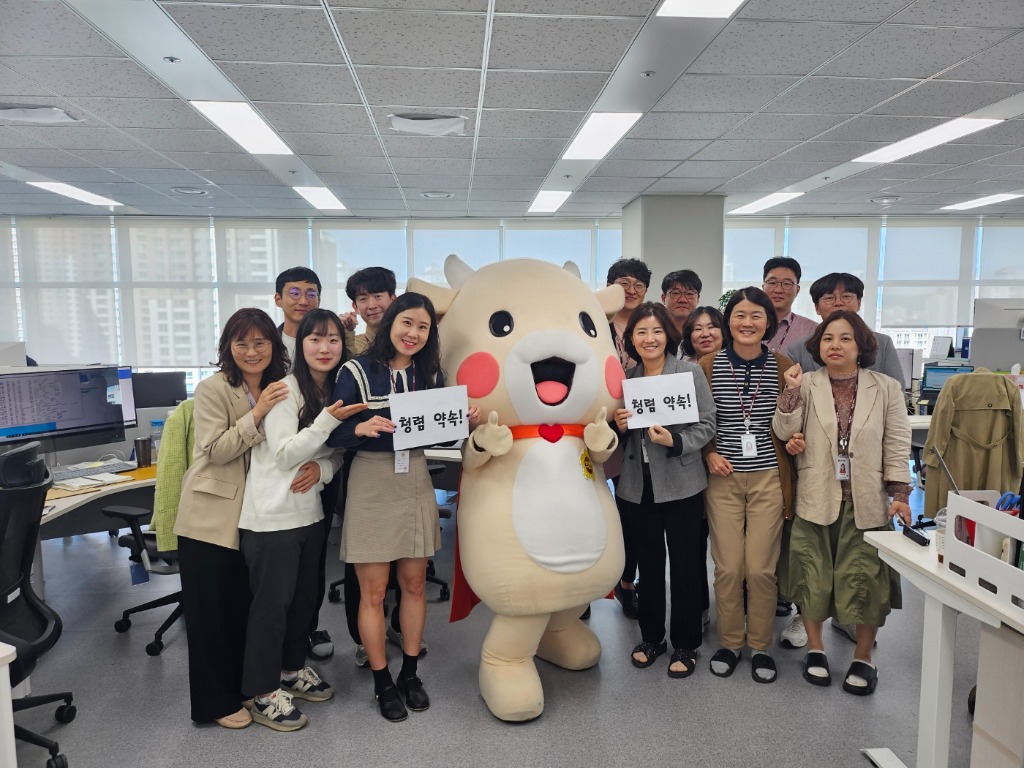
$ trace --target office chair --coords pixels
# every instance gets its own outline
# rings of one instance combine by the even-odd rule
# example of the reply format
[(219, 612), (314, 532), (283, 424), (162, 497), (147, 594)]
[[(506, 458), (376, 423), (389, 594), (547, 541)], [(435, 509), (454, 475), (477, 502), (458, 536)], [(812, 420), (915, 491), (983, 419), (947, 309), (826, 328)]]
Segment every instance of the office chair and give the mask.
[[(194, 441), (193, 400), (184, 400), (166, 420), (161, 445), (161, 456), (158, 464), (153, 510), (129, 506), (112, 505), (103, 509), (103, 514), (122, 521), (131, 533), (118, 538), (118, 545), (129, 550), (129, 559), (148, 574), (173, 575), (179, 572), (177, 560), (177, 540), (173, 533), (182, 479), (191, 461)], [(144, 647), (149, 656), (158, 656), (164, 648), (163, 635), (183, 614), (182, 593), (180, 589), (173, 593), (125, 610), (113, 626), (118, 633), (127, 632), (132, 625), (130, 615), (164, 606), (175, 605), (174, 609), (155, 632), (154, 639)], [(152, 517), (151, 530), (143, 532), (142, 525)]]
[[(62, 623), (58, 615), (36, 595), (31, 584), (31, 574), (46, 493), (52, 484), (42, 459), (36, 457), (41, 443), (32, 442), (0, 456), (0, 641), (16, 647), (17, 659), (10, 665), (10, 681), (13, 688), (26, 681), (35, 667), (38, 658), (56, 643), (62, 633)], [(77, 712), (71, 691), (24, 697), (13, 701), (14, 713), (63, 700), (55, 712), (55, 719), (61, 723), (68, 723), (75, 719)], [(67, 768), (69, 760), (59, 751), (59, 743), (15, 724), (14, 738), (47, 749), (50, 755), (46, 763), (47, 768)]]

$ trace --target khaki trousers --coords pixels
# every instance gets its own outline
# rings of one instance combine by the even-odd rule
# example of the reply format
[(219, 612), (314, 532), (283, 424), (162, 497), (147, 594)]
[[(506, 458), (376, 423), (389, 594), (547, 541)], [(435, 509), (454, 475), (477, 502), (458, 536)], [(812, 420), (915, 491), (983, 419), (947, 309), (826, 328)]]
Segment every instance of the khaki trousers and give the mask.
[[(715, 567), (714, 587), (719, 641), (722, 647), (736, 650), (748, 644), (752, 650), (766, 651), (772, 644), (777, 594), (776, 568), (780, 553), (783, 524), (783, 497), (777, 468), (753, 472), (735, 472), (726, 477), (710, 475), (706, 496), (706, 512), (710, 530), (711, 552)], [(744, 627), (743, 582), (747, 585), (746, 631)]]

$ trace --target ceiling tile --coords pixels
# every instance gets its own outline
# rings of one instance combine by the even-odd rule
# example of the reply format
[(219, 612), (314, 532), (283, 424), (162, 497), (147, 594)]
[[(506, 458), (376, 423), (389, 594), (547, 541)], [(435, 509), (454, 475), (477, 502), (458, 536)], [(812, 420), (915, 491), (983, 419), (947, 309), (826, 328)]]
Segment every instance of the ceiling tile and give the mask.
[(804, 75), (853, 43), (871, 29), (868, 25), (745, 21), (737, 20), (730, 22), (688, 69), (689, 73), (737, 74)]
[(475, 166), (475, 173), (479, 176), (503, 176), (511, 174), (526, 175), (543, 175), (550, 171), (553, 162), (541, 159), (522, 158), (518, 159), (477, 159)]
[(357, 174), (384, 174), (392, 172), (387, 159), (380, 157), (352, 158), (329, 156), (308, 156), (303, 159), (316, 172), (352, 173)]
[(570, 199), (576, 203), (603, 203), (617, 205), (623, 205), (627, 204), (636, 197), (636, 193), (622, 192), (591, 192), (581, 191), (573, 194)]
[(896, 183), (886, 189), (896, 195), (901, 195), (905, 193), (915, 193), (932, 194), (938, 192), (945, 192), (963, 185), (963, 180), (918, 179), (908, 182)]
[(668, 175), (671, 177), (706, 178), (729, 178), (745, 172), (760, 164), (761, 160), (743, 161), (703, 161), (690, 160), (677, 167)]
[(739, 139), (801, 141), (815, 137), (832, 127), (845, 118), (833, 115), (803, 115), (769, 114), (762, 113), (753, 115), (727, 132), (725, 139)]
[(999, 146), (956, 144), (947, 144), (910, 156), (913, 161), (928, 164), (933, 163), (937, 164), (948, 163), (964, 164), (986, 159), (990, 163), (997, 163), (1010, 150), (1014, 148), (1010, 146)]
[(280, 183), (278, 179), (268, 172), (264, 171), (224, 171), (217, 170), (204, 173), (204, 177), (215, 184), (236, 185), (271, 185)]
[(403, 201), (402, 192), (396, 187), (331, 187), (336, 192), (343, 201), (347, 198), (357, 200), (369, 200), (378, 201), (382, 200), (399, 201)]
[(31, 57), (18, 59), (4, 58), (0, 60), (13, 69), (29, 77), (59, 95), (73, 99), (80, 97), (104, 97), (165, 98), (172, 97), (173, 93), (136, 63), (128, 59), (98, 58), (78, 59), (70, 58)]
[(497, 13), (540, 13), (558, 15), (616, 15), (646, 17), (661, 0), (496, 0), (495, 7)]
[(494, 202), (531, 202), (537, 192), (536, 188), (530, 189), (479, 189), (473, 188), (471, 201), (477, 203), (485, 201)]
[(886, 143), (876, 142), (847, 142), (825, 141), (812, 141), (803, 144), (786, 153), (779, 159), (788, 162), (830, 162), (834, 165), (846, 162), (880, 148), (885, 147)]
[(648, 160), (668, 160), (681, 161), (687, 159), (708, 145), (708, 141), (663, 140), (648, 139), (625, 139), (607, 156), (611, 160), (629, 160), (633, 159)]
[(939, 118), (893, 116), (883, 115), (861, 115), (831, 130), (819, 138), (823, 140), (836, 141), (870, 141), (895, 142), (936, 126), (945, 121)]
[(658, 179), (654, 178), (627, 178), (605, 177), (591, 177), (580, 186), (579, 191), (615, 191), (639, 193), (651, 186)]
[(1017, 146), (1024, 146), (1024, 119), (1014, 119), (992, 126), (974, 134), (968, 136), (951, 143), (956, 144), (986, 143), (991, 145), (1004, 144), (1011, 144)]
[(835, 162), (793, 162), (775, 161), (753, 169), (743, 174), (737, 181), (748, 182), (764, 180), (773, 180), (783, 184), (794, 183), (824, 173), (835, 166)]
[(282, 8), (239, 6), (219, 7), (196, 4), (165, 4), (163, 7), (191, 38), (215, 61), (303, 62), (308, 63), (343, 64), (343, 59), (320, 8)]
[(223, 133), (218, 130), (182, 130), (168, 128), (166, 129), (127, 129), (127, 133), (152, 149), (159, 151), (218, 153), (239, 152), (239, 147)]
[[(436, 69), (417, 69), (401, 67), (358, 67), (357, 74), (370, 104), (383, 106), (396, 105), (437, 108), (455, 105), (473, 105), (477, 103), (480, 84), (480, 70)], [(454, 114), (467, 115), (468, 107), (464, 107)]]
[(468, 174), (470, 167), (470, 159), (429, 159), (395, 158), (391, 161), (396, 173), (401, 174), (419, 175), (432, 174), (436, 175), (453, 174)]
[(365, 108), (361, 106), (331, 105), (302, 105), (264, 102), (255, 105), (259, 111), (277, 131), (284, 133), (316, 133), (322, 131), (325, 126), (330, 126), (331, 130), (348, 134), (366, 134), (372, 131)]
[(859, 78), (811, 77), (766, 107), (766, 111), (773, 113), (796, 113), (841, 115), (854, 114), (868, 110), (883, 101), (917, 84), (915, 80), (875, 80)]
[(516, 189), (531, 188), (536, 189), (540, 186), (544, 179), (543, 175), (535, 176), (512, 174), (505, 176), (476, 176), (473, 180), (473, 189), (495, 189), (512, 188)]
[(282, 139), (299, 155), (333, 155), (343, 157), (378, 157), (382, 155), (379, 141), (372, 135), (359, 135), (316, 133), (281, 133)]
[(260, 170), (264, 168), (250, 155), (240, 151), (232, 153), (219, 152), (215, 153), (205, 152), (164, 152), (163, 154), (173, 161), (191, 170), (200, 172), (210, 170)]
[[(56, 0), (37, 1), (35, 2), (4, 2), (2, 12), (3, 22), (0, 26), (0, 50), (7, 56), (47, 56), (58, 50), (64, 56), (84, 57), (107, 57), (123, 55), (68, 7)], [(24, 34), (24, 30), (32, 30), (32, 34)]]
[[(487, 0), (358, 0), (354, 2), (339, 0), (328, 0), (328, 5), (332, 8), (340, 9), (363, 8), (397, 9), (402, 10), (459, 11), (467, 11), (483, 13), (487, 10)], [(309, 0), (315, 4), (319, 5), (319, 0)], [(265, 0), (270, 3), (275, 0)]]
[[(52, 96), (50, 90), (40, 84), (34, 82), (8, 67), (0, 59), (0, 93), (4, 104), (11, 104), (17, 97), (46, 96)], [(3, 46), (0, 42), (0, 50), (3, 50)], [(0, 30), (0, 35), (4, 34)]]
[(1000, 166), (1019, 165), (1024, 165), (1024, 149), (1016, 149), (1003, 153), (997, 156), (986, 158), (978, 162), (979, 165), (996, 165)]
[(15, 124), (17, 129), (0, 129), (0, 147), (44, 148), (49, 147), (58, 147), (69, 150), (82, 149), (138, 149), (139, 145), (117, 130), (82, 126), (34, 126), (22, 124)]
[(245, 63), (223, 62), (219, 67), (249, 100), (256, 101), (287, 102), (305, 102), (321, 104), (361, 104), (360, 98), (348, 67), (343, 65), (259, 63)]
[(725, 181), (724, 179), (680, 178), (662, 178), (643, 191), (643, 194), (703, 194), (712, 190)]
[[(653, 108), (659, 112), (755, 112), (770, 102), (786, 89), (801, 81), (799, 77), (763, 76), (753, 76), (742, 77), (715, 75), (695, 75), (685, 74), (679, 78)], [(805, 112), (812, 112), (815, 110), (801, 110)], [(783, 109), (769, 111), (788, 111)]]
[(717, 139), (735, 126), (747, 115), (743, 113), (656, 112), (645, 115), (627, 136), (632, 139)]
[(453, 158), (468, 159), (472, 157), (473, 142), (472, 138), (447, 136), (443, 137), (412, 137), (392, 134), (384, 137), (387, 152), (390, 157), (423, 158)]
[(449, 188), (468, 189), (470, 178), (468, 174), (461, 176), (439, 175), (399, 175), (398, 180), (403, 188), (419, 187), (440, 190), (445, 190)]
[(583, 112), (530, 110), (495, 110), (485, 109), (482, 114), (480, 130), (480, 137), (509, 138), (542, 138), (565, 139), (573, 136), (585, 116)]
[(1022, 188), (1022, 182), (1018, 179), (1000, 179), (996, 180), (984, 181), (974, 183), (964, 184), (956, 188), (956, 192), (965, 194), (968, 198), (1017, 192)]
[(921, 27), (894, 25), (885, 25), (873, 31), (821, 70), (819, 74), (826, 75), (880, 78), (893, 77), (927, 78), (1006, 38), (1009, 33), (1002, 30)]
[(333, 188), (364, 187), (394, 187), (396, 178), (391, 174), (357, 173), (322, 173), (321, 177), (327, 184)]
[(219, 187), (224, 193), (243, 198), (294, 199), (300, 197), (291, 188), (281, 184), (273, 185), (225, 185)]
[(478, 140), (477, 151), (477, 158), (492, 159), (507, 159), (527, 157), (552, 161), (559, 157), (565, 148), (567, 143), (565, 139), (514, 139), (482, 138)]
[(761, 161), (767, 160), (796, 146), (797, 142), (783, 141), (718, 140), (693, 155), (692, 159), (698, 161), (734, 161), (738, 160)]
[(993, 83), (987, 84), (982, 87), (975, 83), (942, 81), (934, 80), (923, 83), (909, 92), (893, 99), (871, 110), (875, 114), (916, 115), (947, 117), (954, 117), (962, 115), (1018, 93), (1022, 89), (1016, 85)]
[[(178, 169), (124, 169), (119, 172), (121, 176), (149, 185), (169, 187), (178, 185), (185, 186), (202, 186), (205, 178), (189, 171)], [(275, 178), (272, 183), (278, 183)]]
[(908, 0), (864, 0), (840, 2), (833, 0), (749, 0), (737, 14), (737, 18), (768, 20), (779, 20), (862, 23), (869, 22), (881, 22), (907, 5)]
[(607, 80), (607, 76), (603, 74), (581, 73), (547, 73), (494, 71), (488, 74), (484, 105), (487, 108), (557, 110), (589, 110)]
[(908, 162), (904, 163), (891, 163), (871, 168), (859, 174), (857, 178), (870, 179), (889, 179), (900, 180), (924, 178), (936, 173), (950, 170), (957, 166), (933, 164), (929, 165)]
[[(129, 179), (134, 180), (134, 176), (123, 170), (116, 172), (94, 166), (65, 166), (59, 168), (24, 165), (25, 170), (47, 176), (56, 180), (70, 183), (85, 182), (110, 182)], [(190, 176), (194, 183), (196, 176)]]
[(507, 69), (611, 72), (640, 27), (642, 19), (602, 19), (570, 17), (502, 16), (494, 19), (488, 65), (490, 69)]
[(174, 163), (159, 153), (143, 150), (110, 151), (106, 150), (75, 150), (73, 154), (82, 160), (107, 168), (174, 168)]
[(1024, 33), (1018, 33), (1012, 37), (975, 56), (969, 61), (943, 74), (941, 79), (975, 81), (996, 81), (1024, 83)]
[(83, 161), (71, 154), (50, 148), (43, 148), (39, 149), (17, 150), (16, 155), (13, 150), (0, 149), (0, 159), (21, 167), (36, 166), (47, 168), (57, 168), (83, 165)]
[(931, 178), (938, 179), (987, 180), (997, 177), (1003, 177), (1003, 172), (998, 168), (994, 166), (988, 166), (976, 164), (969, 164), (954, 167), (950, 169), (941, 171), (932, 175)]
[(973, 27), (1024, 27), (1024, 10), (1017, 0), (973, 0), (966, 5), (944, 0), (918, 0), (906, 10), (896, 16), (894, 22), (904, 24), (922, 24)]
[(633, 160), (606, 160), (599, 165), (593, 175), (598, 176), (645, 177), (659, 177), (671, 172), (679, 163), (673, 160), (665, 161)]
[(334, 11), (333, 14), (351, 58), (356, 65), (388, 65), (404, 67), (481, 67), (486, 16), (478, 14), (415, 13), (394, 11)]
[(97, 98), (76, 98), (75, 103), (113, 125), (123, 128), (154, 128), (161, 129), (172, 126), (176, 129), (209, 129), (213, 126), (190, 105), (177, 99)]

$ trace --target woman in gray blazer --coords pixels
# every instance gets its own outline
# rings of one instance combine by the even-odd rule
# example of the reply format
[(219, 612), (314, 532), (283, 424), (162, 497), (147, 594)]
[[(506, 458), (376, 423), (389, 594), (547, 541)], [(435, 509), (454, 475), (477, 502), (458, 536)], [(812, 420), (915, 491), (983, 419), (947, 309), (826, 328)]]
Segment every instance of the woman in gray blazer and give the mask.
[(707, 379), (696, 365), (676, 359), (673, 353), (679, 346), (678, 333), (663, 305), (651, 302), (639, 305), (630, 316), (624, 335), (624, 345), (629, 355), (640, 363), (626, 374), (628, 378), (687, 373), (693, 375), (699, 422), (628, 430), (627, 421), (634, 413), (630, 408), (616, 409), (613, 423), (623, 437), (624, 463), (616, 493), (627, 525), (632, 526), (643, 590), (639, 600), (640, 643), (632, 649), (631, 664), (645, 669), (667, 650), (665, 635), (666, 587), (664, 578), (667, 542), (672, 606), (669, 636), (674, 649), (667, 673), (672, 678), (688, 677), (695, 670), (697, 651), (702, 642), (702, 570), (706, 569), (701, 532), (703, 513), (703, 492), (708, 482), (700, 450), (714, 436), (716, 425), (715, 406)]

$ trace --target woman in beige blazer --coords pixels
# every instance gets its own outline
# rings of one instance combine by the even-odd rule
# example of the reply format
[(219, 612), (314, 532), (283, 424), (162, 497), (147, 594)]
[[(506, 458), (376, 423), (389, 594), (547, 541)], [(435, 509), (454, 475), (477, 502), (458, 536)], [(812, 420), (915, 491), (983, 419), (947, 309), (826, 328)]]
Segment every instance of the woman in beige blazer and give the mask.
[(856, 650), (842, 688), (856, 695), (870, 695), (877, 685), (877, 671), (870, 658), (877, 633), (891, 609), (902, 607), (898, 575), (881, 561), (875, 548), (864, 542), (863, 531), (891, 529), (893, 515), (910, 524), (908, 459), (911, 433), (899, 382), (870, 370), (878, 346), (864, 321), (854, 311), (840, 310), (830, 314), (805, 345), (821, 369), (804, 375), (798, 363), (784, 373), (786, 385), (773, 420), (773, 429), (797, 462), (796, 516), (790, 546), (791, 597), (802, 609), (809, 642), (802, 675), (813, 685), (828, 686), (831, 678), (822, 638), (822, 624), (830, 615), (840, 622), (856, 624)]
[(230, 317), (219, 340), (218, 373), (198, 383), (194, 398), (195, 445), (192, 464), (184, 476), (176, 524), (181, 582), (188, 640), (191, 717), (195, 722), (215, 722), (227, 728), (243, 728), (252, 722), (249, 714), (241, 705), (242, 662), (250, 598), (248, 574), (240, 554), (238, 525), (251, 447), (265, 439), (261, 422), (273, 406), (288, 396), (287, 386), (281, 381), (289, 367), (288, 354), (270, 317), (260, 309), (240, 309)]

